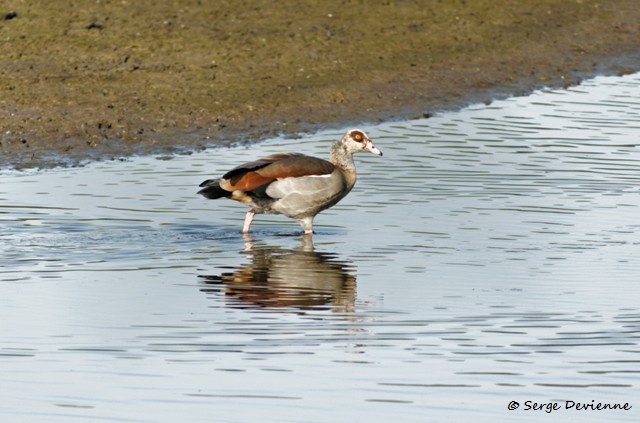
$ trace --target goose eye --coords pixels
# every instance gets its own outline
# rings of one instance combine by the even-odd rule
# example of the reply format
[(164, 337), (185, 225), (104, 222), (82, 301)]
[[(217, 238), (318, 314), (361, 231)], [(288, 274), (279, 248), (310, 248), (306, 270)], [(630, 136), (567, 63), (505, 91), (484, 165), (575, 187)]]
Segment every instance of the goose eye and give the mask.
[(360, 132), (356, 132), (353, 136), (353, 139), (358, 142), (361, 142), (363, 140), (363, 136)]

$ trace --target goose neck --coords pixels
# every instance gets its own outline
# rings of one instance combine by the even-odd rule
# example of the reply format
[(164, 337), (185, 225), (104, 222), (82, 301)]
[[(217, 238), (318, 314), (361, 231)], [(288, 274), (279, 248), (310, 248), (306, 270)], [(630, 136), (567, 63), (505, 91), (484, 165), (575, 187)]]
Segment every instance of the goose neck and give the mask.
[(342, 143), (338, 142), (331, 147), (331, 161), (334, 165), (338, 167), (344, 171), (351, 172), (355, 172), (355, 164), (353, 158), (353, 153), (347, 150), (345, 146)]

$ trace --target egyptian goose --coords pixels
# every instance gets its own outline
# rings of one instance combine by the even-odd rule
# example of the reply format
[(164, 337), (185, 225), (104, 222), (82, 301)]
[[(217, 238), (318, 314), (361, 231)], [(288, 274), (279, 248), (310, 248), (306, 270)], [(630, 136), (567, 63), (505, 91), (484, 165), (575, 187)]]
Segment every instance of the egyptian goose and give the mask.
[(313, 219), (320, 212), (334, 205), (349, 193), (356, 181), (356, 170), (353, 158), (354, 153), (363, 151), (382, 156), (382, 152), (375, 147), (367, 135), (359, 129), (351, 129), (332, 147), (329, 161), (297, 153), (287, 153), (275, 154), (235, 167), (220, 178), (207, 180), (200, 184), (201, 189), (198, 193), (209, 199), (215, 199), (224, 197), (244, 203), (251, 207), (245, 217), (242, 233), (248, 233), (255, 214), (282, 214), (297, 220), (308, 235), (313, 233)]

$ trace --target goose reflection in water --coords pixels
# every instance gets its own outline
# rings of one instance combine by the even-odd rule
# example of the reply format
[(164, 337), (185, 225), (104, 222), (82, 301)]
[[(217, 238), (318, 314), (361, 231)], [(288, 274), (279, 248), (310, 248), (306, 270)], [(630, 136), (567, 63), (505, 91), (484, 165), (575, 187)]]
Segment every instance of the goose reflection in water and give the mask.
[(248, 237), (244, 254), (248, 255), (250, 262), (218, 275), (200, 275), (201, 281), (208, 286), (201, 290), (210, 293), (223, 294), (231, 307), (250, 308), (284, 308), (288, 307), (302, 309), (328, 309), (341, 312), (354, 310), (356, 287), (355, 268), (351, 263), (339, 260), (337, 254), (314, 251), (314, 247), (310, 236), (306, 235), (300, 238), (300, 246), (294, 249), (287, 249), (278, 247), (258, 246)]

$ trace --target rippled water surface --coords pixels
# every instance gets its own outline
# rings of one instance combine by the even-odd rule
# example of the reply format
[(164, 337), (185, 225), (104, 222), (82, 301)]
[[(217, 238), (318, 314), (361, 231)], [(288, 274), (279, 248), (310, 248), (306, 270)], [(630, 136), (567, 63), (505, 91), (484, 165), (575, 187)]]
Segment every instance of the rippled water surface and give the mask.
[[(359, 180), (353, 192), (339, 205), (317, 217), (314, 240), (301, 236), (298, 224), (277, 216), (257, 216), (250, 239), (239, 235), (245, 208), (229, 201), (208, 201), (195, 194), (201, 181), (263, 154), (290, 150), (326, 157), (329, 147), (344, 131), (325, 132), (297, 139), (276, 139), (248, 147), (213, 149), (194, 155), (93, 164), (83, 168), (0, 174), (0, 419), (15, 422), (117, 421), (122, 422), (262, 422), (589, 421), (640, 421), (640, 240), (640, 75), (595, 79), (569, 90), (549, 90), (420, 120), (364, 128), (386, 156), (358, 155)], [(632, 410), (580, 411), (563, 409), (566, 401), (630, 403)], [(527, 410), (526, 402), (558, 402), (563, 408), (552, 412)], [(520, 409), (508, 411), (509, 402), (519, 401)]]

